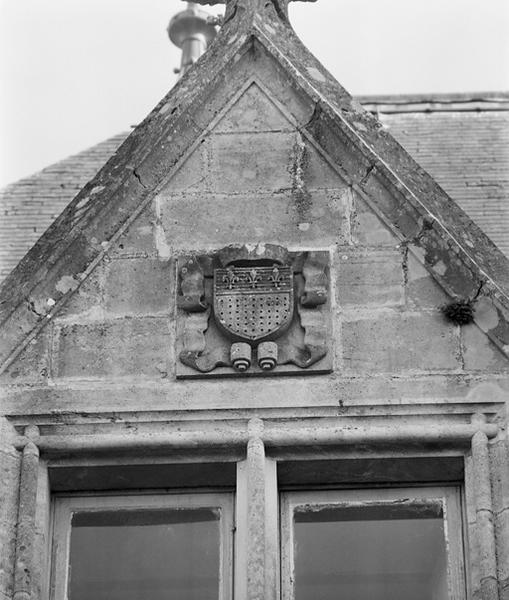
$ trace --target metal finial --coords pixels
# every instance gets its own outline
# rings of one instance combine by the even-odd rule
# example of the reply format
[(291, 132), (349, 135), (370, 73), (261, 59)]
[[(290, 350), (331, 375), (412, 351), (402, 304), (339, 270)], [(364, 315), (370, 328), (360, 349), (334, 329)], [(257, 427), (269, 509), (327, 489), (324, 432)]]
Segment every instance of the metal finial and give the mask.
[(187, 6), (185, 10), (178, 13), (171, 19), (167, 30), (171, 41), (178, 47), (182, 49), (181, 63), (180, 68), (175, 70), (181, 77), (198, 59), (205, 51), (215, 37), (217, 32), (216, 25), (216, 19), (196, 6), (194, 2), (187, 2)]

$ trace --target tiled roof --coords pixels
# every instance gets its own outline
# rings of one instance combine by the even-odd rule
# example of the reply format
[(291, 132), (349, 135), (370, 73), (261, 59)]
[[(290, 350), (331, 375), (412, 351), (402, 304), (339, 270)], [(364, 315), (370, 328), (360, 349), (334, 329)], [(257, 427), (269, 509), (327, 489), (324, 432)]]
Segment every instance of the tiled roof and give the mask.
[(10, 272), (79, 191), (97, 172), (112, 155), (128, 134), (122, 133), (77, 154), (52, 165), (33, 175), (19, 180), (0, 191), (0, 281)]
[(364, 99), (364, 106), (377, 114), (380, 120), (413, 157), (490, 237), (509, 257), (509, 94), (490, 94), (475, 97), (458, 95), (431, 98), (421, 97), (406, 97), (405, 101), (395, 98)]
[[(501, 94), (364, 97), (357, 98), (369, 111), (376, 113), (381, 121), (423, 168), (427, 170), (444, 189), (491, 238), (505, 253), (509, 256), (509, 94)], [(76, 155), (50, 166), (36, 174), (13, 183), (0, 192), (0, 280), (7, 275), (82, 187), (90, 180), (115, 151), (128, 134), (122, 133)]]

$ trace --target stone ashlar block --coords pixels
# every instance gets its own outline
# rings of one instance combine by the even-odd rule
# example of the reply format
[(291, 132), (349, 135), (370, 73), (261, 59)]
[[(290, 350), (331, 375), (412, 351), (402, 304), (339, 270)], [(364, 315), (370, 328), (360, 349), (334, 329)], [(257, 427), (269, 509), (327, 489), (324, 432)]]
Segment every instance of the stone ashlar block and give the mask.
[(399, 306), (404, 304), (404, 295), (402, 253), (397, 249), (389, 250), (358, 252), (345, 252), (339, 247), (339, 270), (337, 287), (338, 291), (338, 302), (340, 306)]
[(156, 259), (139, 258), (114, 260), (109, 263), (105, 278), (104, 304), (107, 312), (117, 315), (154, 315), (168, 312), (173, 301), (174, 270), (172, 266), (172, 261), (161, 261)]
[(59, 310), (57, 318), (66, 317), (71, 317), (85, 313), (96, 307), (101, 306), (103, 295), (103, 287), (104, 275), (106, 266), (104, 261), (99, 264), (74, 293), (62, 308)]
[(176, 248), (193, 250), (197, 247), (222, 246), (256, 242), (260, 240), (287, 245), (301, 245), (309, 248), (326, 246), (337, 243), (349, 243), (349, 198), (346, 190), (316, 190), (311, 192), (304, 203), (294, 197), (289, 189), (276, 194), (260, 193), (254, 195), (189, 195), (163, 194), (159, 197), (162, 225), (167, 245)]
[(372, 246), (376, 247), (383, 246), (395, 246), (400, 242), (394, 234), (383, 222), (368, 204), (356, 194), (354, 196), (354, 210), (352, 220), (352, 236), (354, 243), (364, 246)]
[(170, 331), (170, 324), (167, 318), (132, 318), (100, 323), (63, 325), (59, 333), (55, 359), (56, 377), (96, 378), (103, 377), (145, 376), (159, 379), (167, 376), (173, 348)]
[(278, 133), (238, 134), (212, 135), (210, 141), (210, 167), (206, 175), (208, 188), (216, 192), (223, 192), (274, 191), (291, 188), (292, 184), (290, 168), (292, 160), (292, 154), (295, 138), (294, 134)]
[(42, 383), (46, 381), (49, 375), (49, 349), (51, 337), (51, 324), (49, 324), (31, 341), (10, 366), (0, 377), (0, 382), (7, 383), (17, 383), (21, 382), (30, 383)]
[(322, 111), (316, 111), (316, 106), (312, 117), (304, 127), (311, 134), (314, 139), (319, 141), (320, 145), (345, 174), (349, 182), (358, 182), (363, 180), (371, 166), (370, 162), (356, 147), (338, 124), (332, 118), (328, 116)]
[(437, 308), (446, 304), (449, 297), (443, 289), (422, 264), (413, 254), (409, 253), (407, 260), (407, 283), (406, 288), (408, 306), (415, 308)]
[(347, 187), (347, 184), (341, 177), (320, 154), (319, 152), (308, 143), (304, 146), (306, 148), (303, 159), (303, 171), (302, 176), (305, 186), (309, 189), (343, 189)]
[(118, 240), (108, 251), (108, 254), (113, 257), (120, 256), (147, 255), (155, 255), (157, 251), (155, 243), (154, 224), (156, 218), (152, 204), (145, 208), (141, 215), (139, 215)]
[(509, 358), (504, 356), (500, 350), (491, 341), (486, 334), (479, 329), (474, 323), (461, 328), (464, 363), (465, 371), (498, 372), (502, 371), (509, 372)]
[(295, 126), (289, 121), (270, 99), (256, 84), (252, 84), (243, 94), (214, 128), (214, 133), (243, 132), (282, 131), (294, 130)]
[(459, 337), (455, 328), (445, 322), (441, 314), (421, 314), (411, 313), (391, 314), (381, 311), (378, 315), (368, 318), (343, 322), (342, 329), (343, 362), (348, 373), (379, 373), (432, 372), (443, 372), (461, 369), (460, 357)]
[(447, 282), (447, 286), (454, 291), (455, 296), (466, 298), (475, 296), (479, 288), (480, 282), (477, 276), (463, 260), (458, 247), (448, 239), (437, 234), (434, 228), (428, 228), (423, 231), (418, 240), (414, 240), (409, 248), (419, 255), (423, 256), (428, 269), (436, 275), (438, 279)]
[(205, 144), (202, 143), (196, 148), (191, 153), (183, 163), (177, 172), (171, 178), (166, 187), (172, 191), (181, 191), (185, 190), (189, 192), (201, 192), (205, 191), (206, 170), (206, 159)]
[(380, 174), (373, 173), (360, 184), (362, 189), (377, 207), (396, 228), (401, 235), (407, 239), (412, 239), (418, 234), (421, 228), (420, 216), (404, 197), (389, 189), (389, 185)]

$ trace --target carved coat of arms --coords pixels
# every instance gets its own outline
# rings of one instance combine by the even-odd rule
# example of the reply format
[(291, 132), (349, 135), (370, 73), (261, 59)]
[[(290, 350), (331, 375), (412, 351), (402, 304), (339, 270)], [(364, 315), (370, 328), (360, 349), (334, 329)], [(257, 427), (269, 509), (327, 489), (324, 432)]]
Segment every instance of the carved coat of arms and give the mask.
[[(267, 245), (260, 249), (229, 247), (212, 254), (184, 258), (179, 262), (178, 327), (177, 343), (180, 363), (193, 371), (177, 368), (177, 377), (192, 377), (194, 373), (208, 373), (213, 371), (217, 374), (240, 373), (253, 374), (275, 370), (289, 373), (308, 368), (313, 372), (330, 372), (330, 362), (322, 360), (327, 356), (328, 312), (326, 306), (328, 298), (328, 252), (292, 253), (281, 247)], [(311, 367), (321, 361), (322, 367), (318, 370)]]
[(259, 342), (271, 339), (288, 328), (292, 320), (294, 308), (294, 288), (292, 267), (275, 265), (271, 267), (230, 267), (226, 269), (214, 269), (214, 314), (217, 325), (227, 335), (240, 341)]

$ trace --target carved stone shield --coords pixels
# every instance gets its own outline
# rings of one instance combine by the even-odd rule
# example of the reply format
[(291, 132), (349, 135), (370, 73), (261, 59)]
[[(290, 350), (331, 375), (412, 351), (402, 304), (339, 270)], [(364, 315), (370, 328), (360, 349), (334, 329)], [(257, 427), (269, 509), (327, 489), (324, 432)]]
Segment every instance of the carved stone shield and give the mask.
[(268, 267), (232, 267), (214, 270), (214, 315), (218, 327), (231, 337), (252, 342), (257, 342), (276, 337), (284, 332), (292, 320), (294, 307), (293, 276), (292, 267), (275, 265)]

